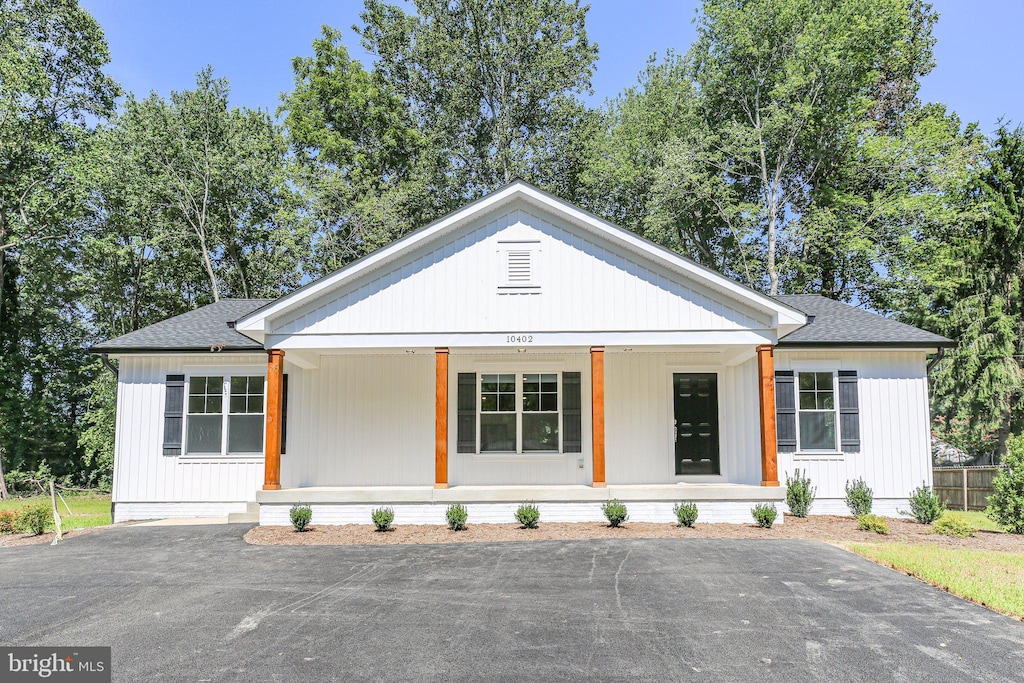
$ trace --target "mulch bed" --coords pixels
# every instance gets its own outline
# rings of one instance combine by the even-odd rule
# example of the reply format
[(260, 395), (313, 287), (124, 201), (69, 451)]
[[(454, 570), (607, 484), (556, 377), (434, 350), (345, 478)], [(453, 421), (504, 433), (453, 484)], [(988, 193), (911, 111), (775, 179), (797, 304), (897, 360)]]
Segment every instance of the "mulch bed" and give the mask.
[[(23, 534), (16, 534), (0, 536), (0, 548), (27, 545), (47, 543), (51, 543), (55, 536), (55, 532), (47, 532), (41, 535)], [(64, 531), (61, 543), (69, 538), (87, 534), (96, 531), (111, 528), (111, 525), (75, 529)]]
[(975, 538), (959, 539), (930, 533), (931, 527), (900, 519), (889, 519), (890, 535), (856, 530), (856, 520), (851, 517), (817, 515), (804, 519), (786, 516), (784, 524), (766, 530), (751, 524), (699, 524), (690, 530), (670, 524), (628, 522), (618, 529), (599, 523), (541, 523), (538, 529), (525, 529), (516, 524), (470, 524), (467, 530), (455, 532), (441, 525), (403, 525), (385, 533), (376, 532), (372, 525), (315, 526), (299, 534), (290, 527), (256, 526), (245, 535), (247, 543), (261, 545), (375, 545), (594, 539), (627, 538), (638, 539), (687, 538), (770, 539), (807, 539), (843, 545), (862, 542), (881, 543), (909, 542), (934, 544), (954, 548), (1024, 552), (1024, 537), (996, 532), (979, 531)]

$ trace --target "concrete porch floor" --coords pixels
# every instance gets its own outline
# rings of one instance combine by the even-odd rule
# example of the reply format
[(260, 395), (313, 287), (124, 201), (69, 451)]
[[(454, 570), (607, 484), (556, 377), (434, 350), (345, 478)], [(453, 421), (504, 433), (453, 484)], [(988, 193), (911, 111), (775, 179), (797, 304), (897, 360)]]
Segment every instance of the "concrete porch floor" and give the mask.
[(431, 486), (357, 487), (303, 487), (257, 491), (256, 502), (261, 504), (390, 503), (480, 503), (533, 501), (540, 502), (598, 502), (614, 499), (625, 501), (780, 501), (785, 499), (785, 488), (725, 483), (680, 483), (649, 485), (620, 485), (610, 484), (604, 488), (576, 485), (555, 486), (547, 485), (477, 486), (461, 485), (439, 490)]

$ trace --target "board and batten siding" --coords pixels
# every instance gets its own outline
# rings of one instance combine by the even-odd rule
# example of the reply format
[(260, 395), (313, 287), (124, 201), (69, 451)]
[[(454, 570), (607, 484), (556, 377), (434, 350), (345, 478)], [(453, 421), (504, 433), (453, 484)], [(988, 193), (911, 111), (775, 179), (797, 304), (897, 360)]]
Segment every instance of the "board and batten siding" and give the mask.
[(302, 370), (286, 362), (289, 384), (287, 451), (281, 458), (282, 487), (331, 486), (375, 486), (432, 485), (434, 481), (435, 362), (433, 353), (403, 354), (384, 355), (322, 355), (318, 369)]
[[(876, 501), (887, 499), (906, 501), (914, 487), (931, 483), (930, 422), (925, 351), (793, 351), (777, 349), (774, 354), (776, 370), (857, 370), (858, 382), (861, 443), (859, 452), (834, 455), (778, 453), (779, 480), (784, 482), (786, 474), (797, 468), (809, 475), (820, 499), (841, 499), (845, 497), (845, 485), (848, 480), (863, 478), (873, 490)], [(848, 514), (843, 505), (830, 506), (823, 501), (814, 512)]]
[[(112, 498), (117, 522), (132, 518), (225, 514), (228, 508), (219, 503), (243, 503), (254, 500), (256, 490), (262, 485), (264, 473), (263, 458), (163, 456), (164, 411), (166, 396), (166, 375), (187, 373), (192, 368), (215, 368), (217, 373), (232, 368), (251, 375), (266, 375), (266, 354), (254, 354), (130, 355), (119, 358), (114, 471)], [(180, 502), (194, 504), (181, 507), (179, 515), (151, 503)]]
[[(681, 481), (723, 481), (742, 484), (759, 484), (761, 480), (756, 360), (752, 359), (735, 366), (722, 366), (717, 353), (607, 353), (605, 360), (606, 452), (606, 479), (611, 484), (660, 484)], [(675, 472), (673, 425), (674, 415), (672, 376), (674, 372), (718, 372), (721, 477), (676, 477)]]
[[(769, 316), (652, 265), (642, 265), (637, 258), (594, 236), (582, 236), (549, 215), (521, 204), (487, 216), (441, 242), (426, 245), (376, 275), (370, 275), (342, 289), (324, 295), (295, 312), (272, 321), (274, 335), (378, 333), (428, 333), (600, 331), (656, 331), (769, 329)], [(502, 251), (510, 246), (532, 250), (533, 289), (514, 290), (500, 289), (506, 278)]]

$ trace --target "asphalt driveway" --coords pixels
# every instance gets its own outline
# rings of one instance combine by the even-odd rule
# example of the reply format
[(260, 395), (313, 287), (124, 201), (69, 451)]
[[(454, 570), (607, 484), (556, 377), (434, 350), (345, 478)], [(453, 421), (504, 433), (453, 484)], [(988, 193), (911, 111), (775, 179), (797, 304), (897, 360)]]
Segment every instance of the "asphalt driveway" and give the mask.
[(543, 680), (590, 679), (703, 680), (1019, 680), (1024, 667), (1024, 625), (829, 546), (805, 541), (643, 540), (369, 547), (258, 547), (242, 542), (245, 525), (119, 528), (71, 539), (58, 547), (32, 546), (0, 549), (0, 645), (112, 645), (115, 681)]

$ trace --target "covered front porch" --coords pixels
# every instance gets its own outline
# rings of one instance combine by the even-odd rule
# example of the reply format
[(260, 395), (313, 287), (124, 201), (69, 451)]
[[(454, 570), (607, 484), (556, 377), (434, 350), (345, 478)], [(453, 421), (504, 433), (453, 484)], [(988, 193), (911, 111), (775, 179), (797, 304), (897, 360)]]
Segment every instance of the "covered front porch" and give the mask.
[[(674, 501), (693, 500), (721, 518), (748, 517), (751, 503), (781, 500), (776, 463), (772, 344), (736, 345), (543, 347), (436, 347), (432, 349), (269, 350), (268, 357), (264, 487), (256, 496), (262, 524), (287, 523), (287, 509), (294, 504), (314, 505), (320, 523), (366, 523), (373, 506), (390, 505), (403, 512), (406, 523), (443, 523), (444, 506), (456, 501), (469, 505), (477, 521), (507, 521), (518, 502), (535, 501), (545, 509), (545, 518), (581, 521), (600, 518), (600, 502), (616, 498), (630, 503), (633, 516), (671, 521)], [(680, 377), (713, 377), (714, 426), (680, 424)], [(525, 427), (542, 388), (551, 392), (545, 442)], [(503, 388), (511, 392), (504, 413), (510, 434), (506, 443), (492, 435), (504, 425), (487, 410)], [(715, 442), (713, 452), (695, 443), (699, 435)], [(287, 447), (282, 455), (283, 429), (287, 430)]]

